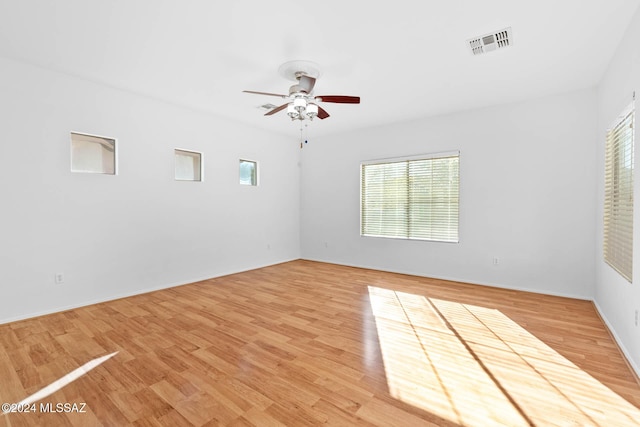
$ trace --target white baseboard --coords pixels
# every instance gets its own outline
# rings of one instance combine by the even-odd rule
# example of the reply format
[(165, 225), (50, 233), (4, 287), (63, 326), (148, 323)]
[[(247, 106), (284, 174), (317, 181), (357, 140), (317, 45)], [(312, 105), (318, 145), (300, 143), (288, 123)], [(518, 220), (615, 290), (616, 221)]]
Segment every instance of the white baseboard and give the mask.
[[(362, 268), (421, 277), (428, 277), (440, 280), (446, 280), (467, 283), (482, 286), (487, 286), (536, 293), (543, 293), (538, 290), (534, 290), (523, 288), (508, 287), (503, 285), (491, 283), (480, 283), (453, 277), (447, 277), (427, 276), (413, 272), (407, 271), (396, 271), (361, 265), (356, 265), (340, 263), (317, 259), (303, 258), (294, 258), (285, 260), (270, 264), (256, 266), (245, 270), (236, 270), (224, 272), (212, 277), (198, 278), (183, 282), (165, 284), (155, 287), (138, 290), (130, 293), (126, 293), (110, 296), (106, 299), (87, 300), (81, 303), (23, 315), (17, 317), (0, 319), (0, 325), (13, 322), (42, 316), (119, 299), (134, 296), (202, 281), (270, 266), (292, 261), (299, 259), (347, 266), (357, 268)], [(579, 296), (556, 293), (545, 293), (549, 295), (579, 299), (592, 301), (600, 316), (624, 355), (629, 365), (634, 371), (636, 375), (640, 378), (640, 368), (635, 362), (617, 334), (615, 330), (596, 301), (590, 298)]]
[(0, 318), (0, 325), (4, 324), (33, 318), (51, 314), (58, 313), (78, 308), (120, 299), (134, 296), (185, 285), (198, 282), (253, 270), (292, 261), (300, 258), (293, 258), (280, 261), (271, 264), (259, 265), (246, 269), (224, 271), (214, 276), (199, 278), (195, 278), (185, 281), (164, 284), (153, 287), (136, 290), (132, 292), (117, 294), (102, 298), (85, 300), (79, 303), (66, 306), (56, 307), (38, 312), (26, 313), (22, 315), (8, 318)]
[(640, 368), (635, 362), (627, 348), (624, 345), (622, 340), (620, 339), (612, 325), (607, 318), (598, 303), (594, 299), (593, 303), (599, 315), (604, 322), (609, 331), (613, 337), (624, 356), (629, 365), (634, 371), (637, 377), (640, 378)]
[(599, 306), (597, 302), (593, 298), (582, 295), (575, 295), (552, 292), (543, 292), (539, 290), (534, 290), (523, 288), (508, 286), (492, 283), (481, 283), (453, 277), (433, 276), (426, 276), (422, 274), (409, 271), (397, 271), (362, 265), (357, 265), (342, 263), (338, 263), (319, 259), (303, 258), (303, 259), (311, 261), (342, 265), (350, 267), (368, 269), (393, 273), (404, 274), (415, 276), (422, 277), (466, 283), (476, 285), (493, 287), (554, 296), (583, 300), (592, 302), (613, 338), (616, 343), (622, 352), (627, 362), (638, 378), (640, 378), (640, 368), (635, 362), (619, 337)]
[(392, 273), (409, 275), (413, 276), (464, 283), (482, 286), (499, 288), (539, 294), (576, 299), (588, 301), (593, 301), (590, 296), (556, 292), (549, 290), (543, 290), (509, 286), (503, 284), (488, 282), (478, 282), (463, 278), (449, 276), (427, 275), (421, 273), (408, 270), (384, 269), (374, 266), (352, 264), (312, 258), (301, 258), (305, 260), (345, 266), (350, 267), (368, 269)]

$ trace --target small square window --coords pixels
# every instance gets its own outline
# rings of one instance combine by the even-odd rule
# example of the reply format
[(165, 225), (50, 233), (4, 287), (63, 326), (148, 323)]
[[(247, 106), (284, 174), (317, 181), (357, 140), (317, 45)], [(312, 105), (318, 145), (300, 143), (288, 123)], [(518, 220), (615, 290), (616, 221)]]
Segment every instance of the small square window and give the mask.
[(257, 162), (248, 160), (242, 160), (241, 158), (239, 168), (239, 180), (240, 184), (244, 185), (257, 186)]
[(175, 149), (175, 180), (184, 181), (201, 181), (202, 179), (201, 153), (177, 149)]
[(111, 138), (102, 137), (91, 135), (71, 132), (71, 172), (107, 174), (116, 175), (116, 157), (115, 153), (116, 147), (116, 140)]

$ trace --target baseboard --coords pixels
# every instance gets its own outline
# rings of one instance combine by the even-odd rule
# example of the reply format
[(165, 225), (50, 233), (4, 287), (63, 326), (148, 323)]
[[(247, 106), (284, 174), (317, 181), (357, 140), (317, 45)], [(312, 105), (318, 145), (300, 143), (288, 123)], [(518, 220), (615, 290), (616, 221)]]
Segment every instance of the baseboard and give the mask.
[(592, 298), (567, 294), (549, 292), (545, 292), (523, 288), (507, 286), (493, 283), (481, 283), (453, 277), (435, 276), (427, 276), (408, 271), (397, 271), (362, 265), (358, 265), (343, 263), (339, 263), (317, 259), (303, 258), (304, 260), (323, 263), (347, 266), (347, 267), (367, 269), (414, 276), (459, 282), (464, 283), (482, 286), (494, 287), (502, 289), (506, 289), (562, 297), (590, 301), (594, 304), (597, 313), (602, 320), (611, 336), (623, 355), (623, 358), (629, 367), (639, 385), (640, 385), (640, 368), (633, 360), (630, 353), (626, 348), (610, 323), (596, 301)]
[(305, 258), (301, 258), (308, 261), (319, 262), (330, 264), (340, 265), (349, 267), (366, 269), (413, 276), (420, 277), (457, 282), (481, 286), (491, 287), (545, 295), (576, 299), (588, 301), (593, 301), (591, 297), (583, 295), (577, 295), (566, 293), (561, 293), (547, 290), (543, 291), (535, 289), (509, 286), (503, 284), (487, 282), (476, 282), (463, 278), (448, 276), (428, 275), (408, 270), (384, 269), (375, 266), (361, 265), (345, 263), (341, 263), (319, 259)]
[(34, 312), (10, 318), (0, 319), (0, 325), (23, 320), (31, 319), (51, 314), (58, 313), (79, 308), (139, 295), (190, 284), (207, 280), (258, 269), (293, 261), (300, 258), (293, 258), (269, 264), (260, 265), (245, 269), (224, 271), (214, 276), (195, 278), (186, 281), (164, 284), (154, 287), (141, 289), (128, 293), (117, 294), (103, 298), (86, 300), (77, 304), (53, 308), (49, 310), (45, 310), (38, 312)]
[[(466, 283), (475, 285), (493, 287), (535, 293), (543, 293), (539, 291), (522, 288), (517, 288), (491, 283), (479, 283), (453, 277), (433, 276), (427, 276), (413, 272), (384, 269), (368, 266), (339, 263), (316, 259), (304, 258), (293, 258), (274, 263), (255, 266), (251, 268), (238, 270), (231, 270), (211, 277), (197, 278), (183, 282), (164, 284), (156, 287), (143, 289), (132, 292), (115, 295), (104, 299), (88, 300), (81, 303), (33, 313), (11, 318), (0, 319), (0, 325), (66, 311), (78, 308), (148, 293), (221, 277), (276, 265), (301, 259), (308, 261), (339, 265), (355, 268), (359, 268), (423, 277)], [(621, 352), (636, 380), (640, 385), (640, 368), (635, 362), (617, 334), (609, 321), (596, 301), (586, 297), (554, 293), (544, 293), (546, 295), (564, 297), (592, 301), (597, 313), (602, 320)]]
[(630, 369), (634, 374), (636, 382), (640, 385), (640, 368), (635, 362), (631, 356), (631, 354), (624, 345), (622, 341), (618, 336), (614, 328), (605, 315), (603, 311), (598, 304), (597, 301), (593, 300), (593, 303), (599, 316), (607, 328), (608, 331), (621, 352), (626, 362)]

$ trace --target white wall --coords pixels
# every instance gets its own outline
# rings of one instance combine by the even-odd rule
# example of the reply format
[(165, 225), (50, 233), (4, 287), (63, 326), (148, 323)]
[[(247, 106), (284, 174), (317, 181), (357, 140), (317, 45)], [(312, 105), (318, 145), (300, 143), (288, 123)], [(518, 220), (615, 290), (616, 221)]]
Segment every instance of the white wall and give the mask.
[[(598, 173), (597, 188), (597, 206), (598, 212), (597, 219), (596, 238), (598, 243), (596, 253), (596, 277), (595, 300), (600, 312), (636, 371), (640, 376), (640, 326), (636, 326), (634, 322), (635, 311), (640, 309), (640, 245), (640, 207), (637, 203), (640, 199), (640, 172), (637, 167), (634, 173), (634, 198), (636, 202), (634, 209), (634, 255), (633, 266), (634, 284), (629, 283), (604, 262), (602, 254), (604, 179), (604, 141), (607, 130), (616, 118), (631, 101), (634, 90), (640, 98), (640, 52), (638, 48), (640, 41), (640, 9), (635, 15), (598, 89), (597, 169)], [(640, 151), (638, 125), (640, 116), (636, 110), (635, 153), (635, 165), (639, 165)], [(640, 99), (636, 103), (636, 109), (640, 108)]]
[[(578, 92), (516, 104), (463, 112), (401, 124), (357, 131), (328, 138), (311, 139), (302, 152), (302, 193), (301, 197), (302, 251), (303, 258), (378, 269), (589, 299), (593, 296), (595, 243), (595, 184), (596, 90), (585, 90)], [(460, 243), (456, 244), (363, 237), (359, 235), (359, 163), (364, 160), (414, 155), (460, 149)], [(492, 265), (492, 257), (498, 257), (499, 265)]]
[[(5, 59), (0, 59), (0, 323), (67, 308), (299, 258), (299, 150), (297, 141), (215, 117)], [(118, 176), (70, 173), (70, 130), (118, 138)], [(174, 147), (203, 152), (204, 182), (176, 182), (174, 178)], [(238, 158), (259, 160), (260, 187), (238, 185)], [(54, 274), (63, 271), (65, 283), (54, 285)]]

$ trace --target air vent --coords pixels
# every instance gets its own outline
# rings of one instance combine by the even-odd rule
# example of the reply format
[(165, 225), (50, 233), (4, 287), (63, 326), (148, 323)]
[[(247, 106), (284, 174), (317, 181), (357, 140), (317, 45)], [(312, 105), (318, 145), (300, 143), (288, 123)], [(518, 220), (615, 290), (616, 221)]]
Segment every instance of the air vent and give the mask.
[(475, 55), (481, 54), (510, 46), (513, 44), (513, 39), (511, 27), (489, 34), (488, 34), (468, 40), (468, 43), (472, 53)]

